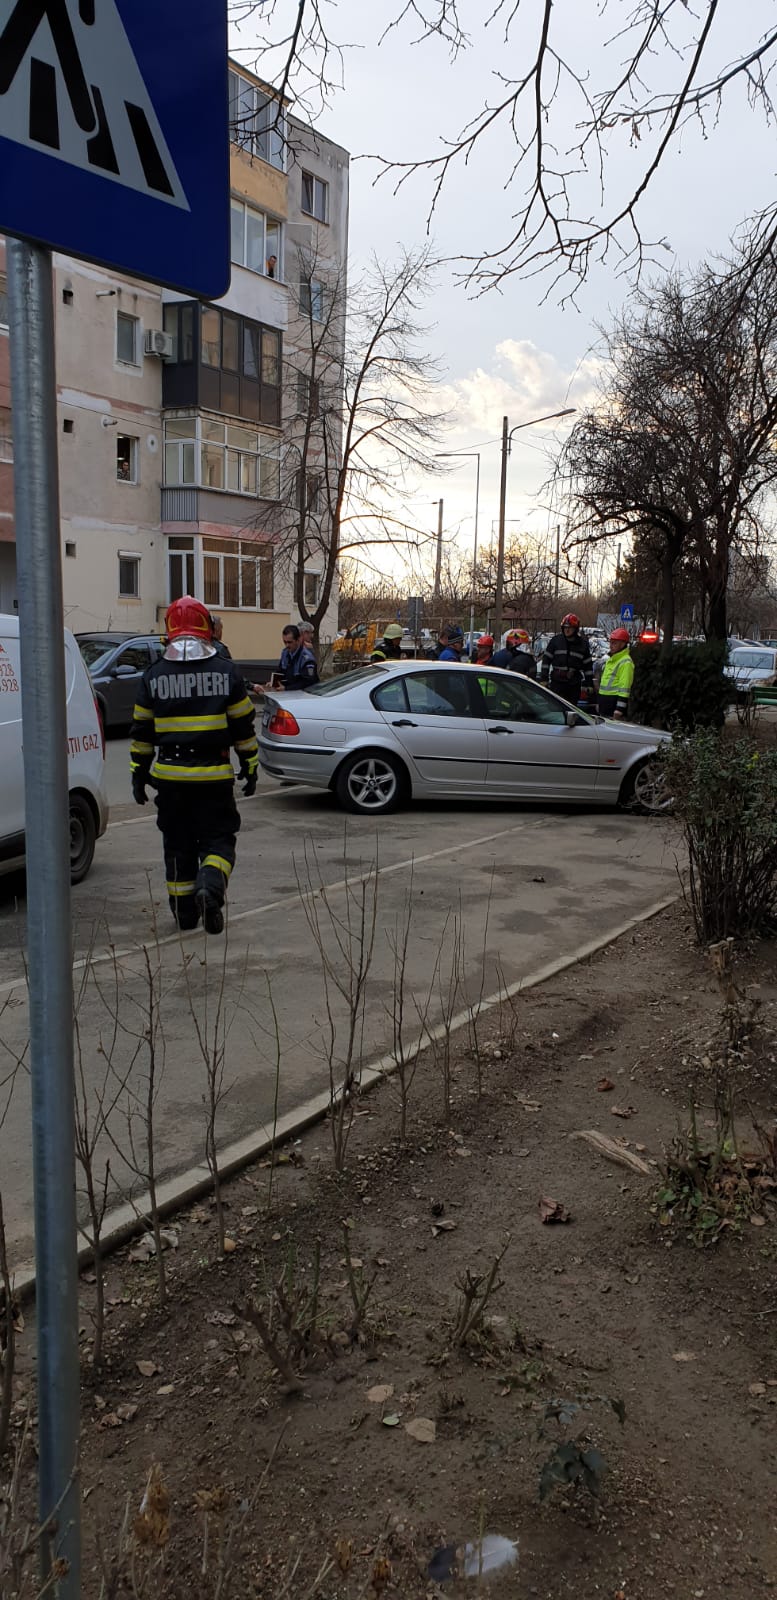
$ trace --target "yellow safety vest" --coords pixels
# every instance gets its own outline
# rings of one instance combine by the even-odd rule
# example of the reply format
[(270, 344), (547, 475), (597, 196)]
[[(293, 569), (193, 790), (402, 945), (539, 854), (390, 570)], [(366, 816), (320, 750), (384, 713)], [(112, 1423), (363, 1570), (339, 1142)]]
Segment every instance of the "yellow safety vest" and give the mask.
[(634, 664), (627, 648), (607, 658), (600, 679), (599, 694), (627, 701), (630, 694), (634, 676)]

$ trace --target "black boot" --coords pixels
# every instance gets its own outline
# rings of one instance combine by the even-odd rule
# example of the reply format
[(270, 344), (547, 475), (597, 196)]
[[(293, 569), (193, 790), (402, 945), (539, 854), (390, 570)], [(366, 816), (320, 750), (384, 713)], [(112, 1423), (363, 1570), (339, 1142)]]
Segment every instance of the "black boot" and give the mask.
[(217, 935), (222, 933), (224, 928), (224, 919), (222, 907), (207, 889), (199, 889), (196, 895), (196, 899), (205, 930), (208, 934)]

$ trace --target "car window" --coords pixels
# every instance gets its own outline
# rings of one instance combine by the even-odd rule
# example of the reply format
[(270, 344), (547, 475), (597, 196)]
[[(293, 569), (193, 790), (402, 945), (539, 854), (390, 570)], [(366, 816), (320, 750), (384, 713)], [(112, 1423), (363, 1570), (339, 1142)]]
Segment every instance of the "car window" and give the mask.
[(556, 725), (564, 725), (566, 721), (566, 710), (555, 699), (524, 677), (503, 678), (486, 674), (478, 674), (478, 683), (484, 704), (483, 714), (490, 720), (519, 721)]
[(408, 708), (411, 712), (441, 716), (460, 716), (467, 717), (473, 715), (468, 683), (469, 673), (435, 671), (409, 675), (404, 678), (408, 700)]
[(83, 640), (78, 642), (81, 653), (87, 668), (92, 669), (98, 668), (105, 658), (112, 653), (113, 646), (106, 646), (105, 641)]
[(149, 666), (151, 658), (149, 646), (139, 644), (126, 646), (116, 658), (114, 665), (126, 667), (131, 666), (134, 670), (143, 671)]
[(408, 708), (403, 677), (394, 677), (373, 692), (372, 699), (374, 706), (382, 712), (406, 711)]
[(355, 686), (371, 679), (377, 680), (385, 676), (385, 668), (378, 665), (371, 665), (355, 669), (335, 678), (305, 687), (304, 692), (315, 696), (335, 696), (347, 693)]
[(771, 671), (775, 670), (775, 659), (771, 652), (738, 649), (732, 652), (730, 659), (733, 667)]

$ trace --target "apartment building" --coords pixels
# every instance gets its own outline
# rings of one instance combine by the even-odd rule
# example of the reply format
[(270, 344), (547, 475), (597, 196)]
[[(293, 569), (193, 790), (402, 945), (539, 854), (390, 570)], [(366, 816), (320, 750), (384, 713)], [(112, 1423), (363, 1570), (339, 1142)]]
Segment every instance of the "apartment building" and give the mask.
[[(287, 378), (289, 359), (299, 376), (300, 341), (294, 339), (294, 324), (321, 304), (322, 283), (304, 281), (310, 259), (327, 261), (342, 275), (348, 239), (348, 154), (296, 120), (279, 115), (277, 101), (259, 79), (236, 64), (230, 72), (232, 280), (221, 301), (209, 305), (69, 258), (55, 257), (56, 343), (63, 578), (66, 623), (74, 630), (154, 631), (171, 599), (191, 591), (224, 617), (224, 637), (237, 659), (256, 663), (277, 657), (282, 628), (295, 614), (287, 534), (289, 487), (294, 477), (297, 386)], [(15, 565), (5, 284), (0, 255), (0, 609), (14, 609)], [(304, 573), (305, 594), (315, 604), (320, 556), (314, 551)], [(323, 635), (335, 632), (334, 602), (321, 627)]]

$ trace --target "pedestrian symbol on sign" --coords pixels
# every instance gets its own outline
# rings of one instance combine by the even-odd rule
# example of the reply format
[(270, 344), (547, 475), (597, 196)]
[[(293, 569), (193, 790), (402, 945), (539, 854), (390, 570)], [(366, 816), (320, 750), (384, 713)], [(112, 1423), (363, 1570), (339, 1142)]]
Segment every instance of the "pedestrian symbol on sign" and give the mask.
[(0, 0), (0, 136), (57, 157), (72, 166), (103, 176), (141, 194), (189, 210), (189, 205), (114, 0)]
[(634, 605), (631, 603), (625, 603), (621, 605), (620, 612), (620, 621), (624, 623), (627, 622), (632, 622), (634, 619)]

